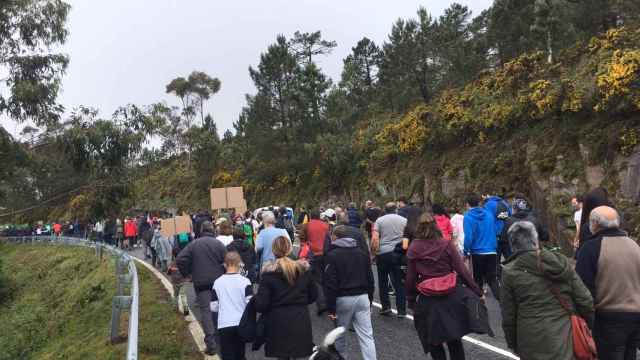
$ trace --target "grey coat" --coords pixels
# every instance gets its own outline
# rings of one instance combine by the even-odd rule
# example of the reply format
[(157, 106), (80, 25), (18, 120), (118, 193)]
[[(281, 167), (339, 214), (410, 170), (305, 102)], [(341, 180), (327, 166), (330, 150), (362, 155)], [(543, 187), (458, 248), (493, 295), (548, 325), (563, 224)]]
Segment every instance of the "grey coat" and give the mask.
[(201, 233), (202, 236), (188, 244), (178, 255), (176, 262), (180, 273), (185, 277), (191, 275), (195, 290), (198, 291), (210, 291), (216, 279), (225, 273), (224, 260), (227, 251), (225, 246), (210, 233)]

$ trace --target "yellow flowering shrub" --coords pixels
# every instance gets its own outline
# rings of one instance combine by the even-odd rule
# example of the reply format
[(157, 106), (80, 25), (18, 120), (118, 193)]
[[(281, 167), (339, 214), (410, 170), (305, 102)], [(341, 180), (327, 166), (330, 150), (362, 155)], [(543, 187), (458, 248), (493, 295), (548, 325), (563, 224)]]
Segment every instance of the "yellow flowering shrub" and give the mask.
[(419, 105), (400, 119), (400, 121), (390, 123), (383, 127), (382, 131), (374, 137), (379, 146), (383, 156), (395, 154), (415, 154), (422, 150), (427, 134), (427, 128), (423, 119), (428, 113), (428, 109), (426, 105)]
[(597, 80), (597, 84), (601, 97), (600, 101), (596, 106), (596, 111), (602, 111), (608, 108), (613, 104), (622, 103), (629, 104), (636, 109), (640, 109), (640, 50), (631, 50), (627, 51), (621, 50), (615, 50), (611, 60), (604, 72), (598, 75)]

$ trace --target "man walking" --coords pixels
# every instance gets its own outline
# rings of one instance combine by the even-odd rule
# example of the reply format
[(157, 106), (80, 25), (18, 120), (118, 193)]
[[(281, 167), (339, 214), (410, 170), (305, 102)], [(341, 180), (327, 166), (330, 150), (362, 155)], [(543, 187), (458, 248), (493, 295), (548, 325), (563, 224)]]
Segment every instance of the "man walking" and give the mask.
[(276, 221), (276, 215), (271, 211), (262, 211), (262, 217), (264, 228), (258, 235), (256, 242), (256, 251), (261, 254), (260, 258), (259, 269), (266, 263), (270, 261), (275, 261), (275, 257), (272, 251), (272, 245), (274, 240), (279, 237), (283, 236), (290, 239), (289, 235), (286, 230), (275, 227)]
[(381, 214), (381, 209), (377, 207), (373, 201), (367, 200), (365, 204), (366, 207), (365, 212), (365, 229), (367, 233), (369, 240), (371, 240), (373, 227), (375, 222)]
[(325, 298), (323, 292), (323, 273), (325, 266), (323, 257), (324, 253), (325, 241), (329, 234), (329, 224), (320, 220), (320, 211), (315, 209), (311, 211), (310, 216), (311, 220), (306, 225), (304, 232), (311, 251), (313, 255), (311, 262), (311, 273), (318, 290), (318, 296), (316, 300), (317, 310), (318, 315), (322, 314), (326, 309)]
[(636, 358), (636, 350), (640, 344), (640, 246), (620, 229), (620, 219), (616, 210), (606, 205), (594, 209), (589, 216), (590, 228), (593, 235), (578, 252), (576, 271), (593, 296), (596, 310), (594, 328), (594, 336), (600, 360), (630, 360)]
[[(325, 255), (325, 262), (324, 285), (328, 311), (330, 319), (336, 321), (338, 326), (349, 328), (353, 324), (364, 360), (376, 360), (376, 352), (371, 321), (371, 305), (374, 289), (374, 280), (369, 256), (358, 246), (357, 241), (349, 236), (352, 232), (347, 225), (339, 225), (333, 230), (332, 241)], [(335, 345), (338, 352), (344, 357), (346, 349), (346, 339), (344, 334), (336, 340)]]
[(213, 223), (206, 221), (201, 224), (201, 237), (189, 243), (179, 254), (176, 262), (180, 272), (185, 277), (191, 275), (194, 288), (196, 295), (196, 303), (200, 313), (200, 320), (205, 336), (206, 349), (205, 354), (214, 356), (217, 352), (216, 335), (216, 328), (210, 308), (210, 304), (212, 297), (212, 288), (214, 283), (221, 275), (225, 273), (224, 262), (226, 252), (226, 248), (220, 241), (215, 238)]
[(376, 261), (378, 274), (379, 294), (382, 305), (380, 315), (387, 316), (392, 313), (391, 308), (389, 294), (388, 278), (391, 277), (392, 284), (396, 291), (396, 299), (397, 315), (402, 318), (406, 317), (406, 302), (404, 286), (402, 282), (404, 275), (401, 269), (401, 264), (396, 261), (393, 253), (397, 245), (402, 242), (404, 231), (407, 221), (408, 220), (396, 213), (396, 204), (392, 202), (386, 204), (385, 209), (385, 215), (376, 220), (372, 234), (371, 253), (376, 256)]
[(480, 207), (480, 197), (476, 194), (469, 194), (466, 199), (468, 211), (465, 213), (463, 222), (464, 234), (464, 254), (471, 257), (474, 278), (478, 286), (482, 289), (485, 283), (488, 283), (495, 298), (499, 300), (499, 291), (497, 277), (497, 242), (494, 217), (495, 216), (484, 208)]

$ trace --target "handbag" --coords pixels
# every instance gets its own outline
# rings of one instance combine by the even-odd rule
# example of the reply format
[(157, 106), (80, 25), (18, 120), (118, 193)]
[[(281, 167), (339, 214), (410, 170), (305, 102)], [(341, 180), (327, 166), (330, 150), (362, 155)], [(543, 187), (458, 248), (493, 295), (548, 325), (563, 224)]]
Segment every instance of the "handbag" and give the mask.
[[(565, 298), (560, 293), (559, 289), (553, 283), (549, 286), (550, 291), (570, 317), (573, 342), (573, 346), (574, 354), (577, 360), (597, 360), (597, 349), (591, 332), (585, 320), (573, 312), (572, 308)], [(540, 260), (538, 263), (539, 268), (541, 268)]]
[(447, 295), (453, 291), (456, 287), (457, 283), (457, 272), (452, 272), (446, 275), (438, 277), (426, 279), (420, 282), (417, 286), (417, 290), (422, 294), (426, 296), (442, 296)]

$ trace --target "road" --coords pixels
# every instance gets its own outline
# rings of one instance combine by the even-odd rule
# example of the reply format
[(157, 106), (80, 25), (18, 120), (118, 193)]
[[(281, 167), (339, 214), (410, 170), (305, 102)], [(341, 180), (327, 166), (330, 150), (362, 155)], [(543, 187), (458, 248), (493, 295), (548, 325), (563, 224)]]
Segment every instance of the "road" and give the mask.
[[(426, 359), (414, 327), (413, 322), (410, 318), (401, 319), (394, 317), (383, 317), (378, 314), (379, 298), (376, 292), (374, 299), (374, 307), (372, 311), (372, 318), (376, 345), (379, 360), (418, 359)], [(472, 335), (464, 342), (467, 359), (482, 360), (509, 359), (515, 357), (503, 355), (507, 350), (501, 325), (501, 318), (498, 304), (489, 292), (487, 302), (491, 324), (496, 336), (492, 338), (482, 335)], [(318, 317), (315, 313), (315, 308), (312, 304), (310, 308), (315, 343), (320, 343), (325, 335), (333, 328), (333, 323), (325, 316)], [(354, 332), (349, 332), (347, 336), (348, 350), (348, 360), (354, 360), (362, 359)], [(185, 288), (189, 305), (195, 317), (199, 320), (200, 314), (195, 304), (195, 294), (191, 284), (187, 284)], [(256, 352), (247, 351), (247, 360), (264, 359), (263, 349)], [(142, 258), (142, 249), (137, 249), (132, 252), (137, 258)], [(392, 306), (396, 300), (392, 297)]]

